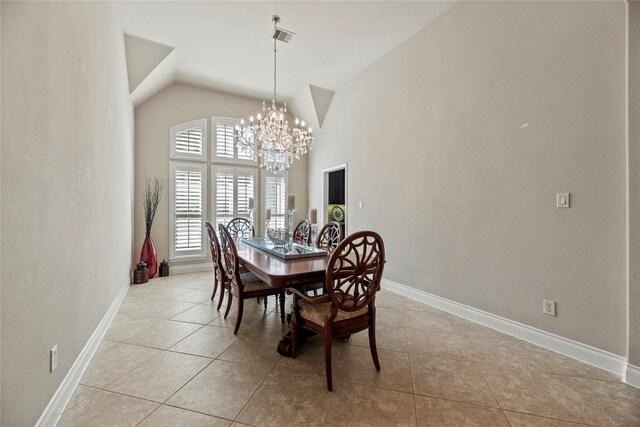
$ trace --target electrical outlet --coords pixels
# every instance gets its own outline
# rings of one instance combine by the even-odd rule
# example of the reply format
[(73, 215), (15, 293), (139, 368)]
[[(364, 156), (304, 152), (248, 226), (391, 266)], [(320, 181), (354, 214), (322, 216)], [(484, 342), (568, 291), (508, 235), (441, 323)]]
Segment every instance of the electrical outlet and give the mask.
[(56, 369), (57, 365), (58, 351), (57, 343), (50, 351), (50, 372), (52, 372)]
[(545, 299), (544, 301), (543, 299), (543, 313), (547, 315), (554, 316), (556, 315), (556, 305), (555, 301)]
[(556, 199), (557, 205), (556, 203), (557, 208), (569, 208), (570, 206), (570, 193), (557, 193), (557, 201)]

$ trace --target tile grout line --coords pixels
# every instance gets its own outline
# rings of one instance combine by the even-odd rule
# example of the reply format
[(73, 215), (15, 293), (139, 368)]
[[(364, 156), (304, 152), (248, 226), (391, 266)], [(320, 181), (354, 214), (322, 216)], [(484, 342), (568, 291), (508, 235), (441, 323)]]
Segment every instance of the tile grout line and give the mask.
[[(467, 351), (472, 359), (472, 361), (475, 366), (477, 370), (480, 374), (486, 386), (491, 393), (494, 400), (498, 406), (499, 410), (503, 410), (502, 406), (496, 396), (495, 393), (489, 384), (484, 373), (476, 361), (476, 357), (473, 353), (469, 348), (468, 344), (464, 338), (463, 338), (459, 332), (458, 327), (453, 320), (454, 327)], [(506, 415), (503, 414), (506, 420)], [(507, 422), (511, 423), (507, 419)]]
[[(242, 413), (245, 408), (251, 400), (252, 400), (256, 393), (264, 383), (269, 376), (282, 358), (282, 356), (280, 356), (277, 360), (269, 370), (267, 374), (256, 388), (249, 398), (244, 404), (240, 410), (236, 415), (234, 418), (234, 422), (236, 421), (241, 422), (237, 420), (239, 419), (238, 418)], [(230, 363), (234, 363), (236, 362), (232, 362)]]
[(599, 425), (604, 426), (604, 424), (599, 418), (595, 416), (585, 402), (577, 396), (571, 388), (566, 385), (561, 381), (555, 377), (553, 373), (548, 374), (553, 378), (553, 380), (561, 385), (564, 389), (568, 391), (571, 396), (579, 403), (580, 403), (587, 413), (593, 417)]

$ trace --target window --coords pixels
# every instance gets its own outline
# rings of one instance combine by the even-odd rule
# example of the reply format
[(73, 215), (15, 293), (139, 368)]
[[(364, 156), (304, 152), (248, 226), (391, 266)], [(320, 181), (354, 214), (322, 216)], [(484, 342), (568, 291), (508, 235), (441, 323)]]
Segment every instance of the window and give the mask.
[(288, 197), (288, 175), (286, 171), (273, 173), (275, 172), (263, 170), (262, 176), (263, 188), (263, 218), (266, 218), (266, 209), (271, 209), (271, 215), (270, 228), (286, 228), (286, 213)]
[(176, 159), (207, 161), (207, 119), (199, 119), (190, 122), (175, 126), (170, 129), (170, 134), (171, 148), (170, 159)]
[(213, 180), (212, 193), (212, 209), (213, 221), (217, 224), (221, 223), (226, 225), (232, 218), (239, 217), (250, 219), (255, 227), (255, 218), (250, 218), (249, 205), (249, 198), (256, 200), (257, 180), (257, 170), (253, 168), (234, 168), (217, 166), (213, 166), (212, 171)]
[(211, 120), (213, 121), (214, 137), (212, 155), (212, 162), (236, 163), (241, 164), (256, 165), (257, 161), (253, 153), (247, 153), (237, 147), (234, 141), (234, 132), (235, 126), (239, 124), (239, 120), (235, 119), (221, 118), (215, 117)]
[(203, 222), (205, 217), (204, 206), (204, 186), (206, 182), (206, 165), (171, 162), (170, 167), (170, 204), (171, 208), (170, 217), (171, 238), (170, 259), (204, 258), (205, 254)]

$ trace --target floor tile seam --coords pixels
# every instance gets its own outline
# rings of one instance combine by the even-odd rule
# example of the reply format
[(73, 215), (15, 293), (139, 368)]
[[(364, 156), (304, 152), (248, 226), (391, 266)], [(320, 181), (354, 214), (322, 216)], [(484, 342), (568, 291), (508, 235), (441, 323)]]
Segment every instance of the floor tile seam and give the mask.
[(159, 405), (152, 411), (135, 425), (135, 427), (137, 427), (142, 423), (148, 418), (154, 414), (158, 409), (162, 407), (162, 405)]
[(455, 358), (450, 356), (444, 355), (434, 355), (417, 353), (413, 353), (409, 351), (409, 355), (418, 356), (424, 356), (433, 358), (444, 359), (455, 361), (464, 362), (475, 362), (474, 358), (469, 359)]
[[(198, 289), (190, 289), (178, 295), (171, 297), (164, 297), (148, 295), (145, 294), (141, 295), (128, 295), (129, 298), (136, 298), (156, 300), (167, 301), (181, 302), (186, 303), (198, 304), (198, 303), (176, 300), (175, 298), (179, 297), (189, 292)], [(185, 288), (170, 288), (173, 289), (187, 289)], [(151, 290), (150, 292), (147, 293), (151, 293)]]
[[(112, 381), (102, 387), (90, 386), (100, 390), (123, 395), (140, 399), (150, 401), (155, 403), (164, 404), (165, 401), (161, 402), (146, 398), (129, 394), (119, 391), (112, 390), (107, 388), (115, 384), (120, 380), (140, 367), (146, 363), (160, 356), (162, 353), (159, 354), (151, 358), (139, 365), (135, 368), (118, 377)], [(209, 359), (209, 361), (196, 375), (200, 373), (204, 369), (212, 363), (214, 359), (193, 355), (199, 357)], [(192, 376), (187, 382), (188, 384), (193, 378)]]
[[(584, 426), (599, 427), (593, 425), (571, 420), (564, 419), (551, 416), (536, 414), (536, 413), (520, 411), (516, 410), (508, 409), (500, 409), (504, 413), (506, 418), (506, 412), (508, 412), (537, 417), (557, 421), (572, 423), (578, 426)], [(508, 421), (508, 416), (507, 419)]]
[(488, 408), (499, 410), (504, 409), (500, 407), (498, 402), (496, 400), (496, 406), (492, 406), (490, 405), (477, 402), (473, 402), (447, 397), (445, 397), (418, 391), (414, 393), (416, 396), (420, 396), (438, 399), (451, 401), (452, 402), (461, 403), (478, 406)]
[(441, 331), (449, 333), (455, 333), (459, 335), (457, 331), (453, 325), (454, 330), (443, 328), (436, 326), (418, 327), (412, 326), (408, 326), (405, 324), (404, 328), (406, 329), (410, 329), (422, 331), (429, 331), (434, 330)]
[[(408, 353), (409, 371), (411, 385), (413, 400), (414, 409), (415, 423), (416, 427), (419, 423), (419, 420), (417, 412), (417, 406), (415, 388), (413, 377), (413, 372), (410, 353)], [(407, 350), (409, 350), (409, 344), (407, 331), (405, 326), (404, 331), (405, 341), (407, 345)], [(403, 306), (403, 304), (401, 298), (401, 302)]]
[[(131, 345), (145, 348), (163, 351), (168, 351), (170, 347), (178, 343), (177, 342), (169, 347), (167, 348), (156, 347), (134, 343), (123, 341), (122, 341), (111, 339), (108, 340), (120, 344)], [(200, 327), (198, 330), (201, 329)]]
[(339, 381), (343, 383), (347, 383), (351, 385), (359, 386), (368, 388), (376, 390), (391, 391), (391, 392), (400, 393), (404, 395), (413, 395), (417, 394), (409, 391), (407, 391), (399, 390), (387, 387), (382, 387), (374, 385), (361, 383), (346, 379), (340, 378)]
[(167, 402), (174, 396), (178, 393), (186, 386), (209, 366), (213, 363), (215, 359), (211, 359), (204, 367), (197, 372), (188, 380), (166, 399), (160, 404), (164, 405)]
[[(100, 391), (108, 393), (116, 394), (118, 395), (136, 399), (141, 400), (155, 404), (161, 406), (163, 403), (146, 398), (132, 395), (118, 391), (111, 390), (103, 387), (107, 387), (109, 385), (102, 387), (98, 387), (92, 386), (92, 387), (97, 389)], [(94, 398), (97, 393), (96, 393), (89, 398)], [(83, 402), (85, 402), (89, 399), (87, 399)]]
[[(472, 362), (476, 368), (483, 380), (487, 388), (490, 392), (493, 398), (499, 409), (503, 409), (502, 406), (496, 396), (496, 394), (489, 384), (484, 373), (476, 360), (476, 356), (472, 353), (466, 341), (462, 338), (462, 342), (473, 359)], [(457, 331), (457, 326), (456, 329)]]
[[(382, 348), (378, 345), (377, 340), (378, 342), (378, 338), (376, 335), (376, 348), (381, 351), (388, 352), (407, 354), (409, 354), (409, 351), (396, 350), (394, 349)], [(361, 348), (365, 348), (370, 349), (370, 347), (368, 343), (364, 344), (353, 343), (351, 338), (349, 341), (349, 347), (354, 346)], [(345, 359), (346, 361), (346, 357), (345, 355)]]
[(163, 403), (160, 407), (164, 406), (189, 412), (190, 412), (211, 417), (218, 419), (221, 419), (229, 422), (233, 424), (234, 420), (220, 416), (216, 415), (213, 415), (203, 412), (192, 409), (181, 407), (174, 404), (167, 403)]
[[(160, 354), (144, 360), (129, 370), (118, 376), (111, 381), (106, 384), (102, 387), (98, 387), (98, 386), (85, 383), (82, 382), (82, 378), (80, 378), (78, 384), (106, 391), (110, 391), (103, 388), (112, 384), (119, 380), (121, 378), (130, 373), (148, 361), (158, 356)], [(161, 350), (156, 348), (150, 347), (145, 347), (156, 350)], [(134, 345), (135, 344), (124, 343), (120, 344)], [(93, 357), (90, 361), (90, 364), (93, 360)], [(144, 347), (143, 345), (139, 347)]]
[(547, 375), (551, 376), (555, 382), (560, 384), (561, 387), (568, 391), (568, 392), (586, 411), (598, 424), (600, 426), (604, 426), (604, 423), (592, 412), (587, 403), (582, 400), (570, 387), (564, 384), (564, 382), (559, 379), (552, 373)]
[(219, 317), (219, 316), (209, 321), (211, 322), (203, 323), (193, 321), (179, 320), (171, 318), (172, 319), (166, 319), (171, 321), (189, 324), (193, 324), (197, 325), (206, 326), (210, 323), (218, 319)]
[[(235, 421), (241, 422), (238, 419), (246, 407), (249, 403), (254, 397), (257, 392), (264, 383), (269, 376), (273, 371), (275, 367), (278, 363), (282, 357), (283, 356), (279, 356), (278, 361), (272, 365), (268, 372), (265, 376), (260, 382), (260, 383), (255, 389), (247, 400), (242, 407), (238, 412), (234, 418), (234, 422)], [(231, 362), (234, 363), (236, 362)]]
[(334, 404), (336, 397), (336, 392), (335, 390), (331, 392), (331, 399), (324, 416), (324, 421), (323, 419), (322, 425), (323, 427), (326, 426), (326, 425), (329, 420), (329, 415)]
[[(75, 403), (74, 405), (70, 406), (66, 406), (63, 410), (63, 414), (69, 410), (75, 407), (84, 402), (97, 393), (93, 393), (93, 394)], [(92, 386), (88, 386), (83, 384), (78, 383), (76, 386), (76, 390), (78, 385), (85, 387), (94, 389), (98, 391), (100, 391), (100, 389), (96, 387)], [(75, 391), (74, 389), (74, 393), (75, 395)]]
[(540, 359), (532, 352), (529, 349), (523, 342), (517, 342), (517, 343), (521, 349), (522, 348), (539, 363), (543, 367), (548, 371), (545, 373), (553, 373), (551, 369)]
[[(549, 373), (557, 377), (567, 377), (572, 378), (589, 380), (596, 381), (613, 384), (626, 384), (620, 379), (615, 380), (613, 379), (608, 379), (596, 378), (583, 375), (566, 374), (553, 371)], [(614, 375), (616, 374), (611, 374)]]
[[(409, 353), (408, 351), (396, 350), (397, 349), (382, 348), (378, 345), (377, 344), (377, 349), (380, 350), (392, 352), (401, 353)], [(351, 346), (354, 346), (362, 348), (370, 348), (368, 344), (369, 343), (365, 344), (352, 343)]]

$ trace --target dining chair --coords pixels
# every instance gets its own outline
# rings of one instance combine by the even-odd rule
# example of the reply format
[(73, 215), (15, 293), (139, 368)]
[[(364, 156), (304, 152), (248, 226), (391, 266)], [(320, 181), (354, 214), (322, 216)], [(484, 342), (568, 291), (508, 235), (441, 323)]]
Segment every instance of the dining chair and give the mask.
[(208, 235), (214, 270), (214, 289), (211, 298), (212, 302), (217, 292), (218, 287), (220, 287), (220, 294), (217, 307), (217, 310), (220, 310), (224, 296), (224, 291), (228, 289), (228, 280), (223, 267), (219, 241), (213, 226), (207, 221), (205, 221), (205, 226)]
[(343, 238), (341, 225), (335, 221), (330, 221), (322, 227), (317, 237), (316, 243), (316, 247), (331, 250), (336, 248)]
[(299, 244), (309, 246), (311, 243), (311, 225), (309, 219), (304, 219), (297, 225), (294, 231), (293, 237), (293, 241)]
[(226, 227), (230, 234), (233, 238), (244, 237), (255, 237), (255, 230), (253, 226), (249, 220), (245, 218), (237, 217), (230, 220)]
[[(229, 221), (226, 227), (230, 234), (233, 238), (244, 237), (255, 237), (255, 229), (249, 220), (245, 218), (240, 217), (236, 217)], [(240, 263), (240, 273), (242, 274), (247, 272), (244, 266)], [(267, 301), (265, 297), (264, 301), (265, 309), (267, 305)], [(260, 301), (260, 297), (256, 299), (259, 304)]]
[[(239, 260), (236, 247), (232, 236), (224, 225), (219, 224), (218, 229), (220, 236), (220, 247), (222, 255), (222, 266), (228, 280), (228, 296), (227, 305), (224, 317), (226, 319), (230, 311), (233, 295), (238, 299), (238, 308), (234, 333), (237, 334), (241, 323), (243, 312), (245, 299), (260, 297), (266, 297), (270, 295), (280, 295), (281, 289), (271, 287), (256, 276), (249, 272), (240, 275), (239, 266)], [(281, 318), (284, 318), (284, 304), (280, 304)]]
[(376, 293), (379, 289), (385, 262), (385, 252), (383, 240), (377, 233), (370, 231), (361, 231), (350, 235), (338, 245), (331, 255), (326, 268), (326, 294), (312, 297), (292, 287), (293, 299), (293, 311), (291, 319), (292, 347), (293, 358), (296, 357), (298, 340), (303, 328), (323, 336), (326, 378), (328, 391), (332, 391), (331, 345), (333, 337), (347, 337), (355, 333), (368, 329), (370, 350), (375, 368), (379, 371), (380, 365), (377, 352), (375, 332), (375, 301)]

